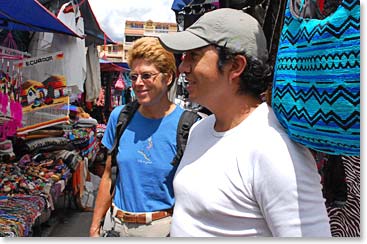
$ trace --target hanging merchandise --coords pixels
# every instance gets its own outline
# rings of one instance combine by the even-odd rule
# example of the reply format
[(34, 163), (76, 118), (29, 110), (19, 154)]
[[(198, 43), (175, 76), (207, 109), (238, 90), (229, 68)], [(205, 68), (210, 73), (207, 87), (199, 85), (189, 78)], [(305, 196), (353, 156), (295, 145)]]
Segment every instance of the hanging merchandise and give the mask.
[(105, 104), (105, 88), (101, 88), (100, 93), (96, 102), (96, 105), (99, 106), (103, 107)]
[(327, 210), (330, 220), (330, 226), (331, 232), (333, 237), (360, 237), (361, 222), (360, 197), (360, 157), (354, 156), (340, 156), (343, 166), (345, 170), (345, 182), (347, 186), (347, 196), (346, 201), (342, 207), (335, 205), (327, 206)]
[[(67, 86), (71, 87), (74, 93), (79, 93), (83, 91), (83, 84), (86, 79), (87, 72), (87, 66), (85, 54), (85, 38), (74, 38), (64, 34), (44, 32), (37, 32), (33, 34), (27, 50), (32, 54), (32, 57), (44, 56), (50, 53), (53, 53), (61, 51), (64, 55), (63, 60), (64, 61), (57, 66), (62, 66), (64, 72), (63, 74), (67, 81)], [(60, 6), (60, 8), (57, 13), (57, 20), (79, 36), (85, 36), (84, 27), (84, 16), (82, 16), (77, 2), (75, 1), (68, 1)], [(34, 72), (46, 72), (49, 67), (45, 66), (34, 66)], [(37, 76), (33, 79), (37, 80)], [(99, 95), (97, 94), (94, 98), (95, 98)], [(82, 3), (81, 1), (77, 1), (78, 2)]]
[[(16, 64), (21, 70), (23, 80), (20, 85), (21, 90), (20, 95), (20, 101), (22, 106), (23, 116), (22, 127), (17, 130), (18, 134), (24, 134), (39, 129), (62, 123), (69, 122), (69, 110), (62, 109), (64, 106), (69, 104), (70, 87), (67, 86), (67, 80), (64, 74), (63, 65), (63, 60), (64, 56), (62, 52), (57, 52), (48, 54), (47, 55), (24, 59)], [(36, 69), (42, 65), (43, 69)]]
[(205, 13), (213, 10), (219, 8), (219, 1), (215, 0), (201, 0), (181, 1), (177, 1), (177, 0), (172, 3), (172, 10), (175, 11), (178, 30), (178, 31), (182, 31), (189, 27), (191, 25), (201, 16)]
[[(266, 38), (269, 57), (267, 63), (272, 66), (274, 66), (278, 49), (279, 37), (283, 23), (286, 1), (256, 0), (248, 1), (250, 0), (192, 0), (190, 1), (174, 0), (171, 8), (175, 12), (178, 31), (182, 31), (189, 27), (193, 23), (201, 16), (205, 13), (212, 11), (218, 8), (227, 8), (240, 9), (255, 18), (261, 26)], [(271, 92), (273, 77), (273, 73), (264, 79), (268, 86), (268, 91), (264, 98), (269, 105), (271, 102)], [(181, 56), (177, 54), (175, 56), (178, 63)], [(187, 90), (184, 86), (183, 90)]]
[(15, 54), (11, 51), (16, 49), (5, 48), (7, 53), (1, 54), (0, 67), (0, 141), (4, 141), (7, 137), (12, 136), (16, 133), (17, 128), (21, 127), (22, 115), (22, 108), (20, 104), (19, 97), (19, 91), (20, 93), (19, 85), (21, 80), (19, 68), (15, 68), (13, 61), (22, 57)]
[(132, 83), (129, 77), (129, 73), (127, 72), (123, 72), (122, 74), (126, 85), (127, 87), (127, 88), (132, 86)]
[(360, 4), (358, 0), (343, 0), (333, 13), (320, 19), (302, 16), (302, 13), (311, 13), (316, 11), (307, 11), (303, 8), (312, 7), (311, 1), (289, 0), (286, 7), (284, 25), (281, 33), (275, 68), (272, 95), (272, 106), (277, 117), (292, 139), (312, 149), (330, 154), (336, 154), (352, 156), (358, 156), (360, 152)]
[(18, 49), (17, 45), (14, 39), (11, 31), (9, 31), (6, 37), (3, 41), (2, 45), (10, 48), (15, 50), (19, 50)]
[(120, 72), (118, 78), (115, 83), (115, 89), (121, 91), (125, 89), (126, 87), (126, 85), (123, 77), (122, 72)]
[(0, 57), (9, 60), (20, 60), (24, 58), (29, 58), (31, 54), (24, 52), (14, 49), (10, 48), (6, 46), (0, 46)]

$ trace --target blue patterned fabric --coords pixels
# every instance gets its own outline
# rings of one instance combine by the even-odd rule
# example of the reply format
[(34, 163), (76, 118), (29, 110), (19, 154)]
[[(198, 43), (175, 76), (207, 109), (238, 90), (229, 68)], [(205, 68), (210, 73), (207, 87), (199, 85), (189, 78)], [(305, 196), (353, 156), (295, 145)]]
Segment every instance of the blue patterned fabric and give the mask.
[(275, 68), (272, 93), (272, 106), (279, 121), (286, 129), (292, 139), (312, 149), (330, 154), (337, 154), (355, 156), (360, 155), (360, 3), (356, 0), (344, 0), (334, 13), (322, 20), (314, 19), (304, 19), (293, 16), (290, 10), (290, 0), (286, 7), (284, 23), (280, 39)]

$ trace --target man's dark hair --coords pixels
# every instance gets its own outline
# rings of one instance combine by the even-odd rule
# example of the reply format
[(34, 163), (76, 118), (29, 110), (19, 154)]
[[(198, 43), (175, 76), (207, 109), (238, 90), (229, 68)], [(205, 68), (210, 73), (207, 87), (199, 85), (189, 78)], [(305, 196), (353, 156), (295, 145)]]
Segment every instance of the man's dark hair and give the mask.
[(256, 97), (261, 98), (262, 94), (267, 90), (268, 86), (267, 78), (271, 75), (272, 71), (272, 67), (266, 63), (259, 59), (246, 55), (246, 53), (235, 53), (231, 52), (228, 48), (222, 47), (215, 47), (218, 51), (219, 58), (217, 66), (220, 72), (222, 72), (224, 64), (234, 59), (236, 55), (242, 55), (247, 59), (247, 64), (243, 72), (240, 77), (241, 81), (240, 82), (239, 94), (250, 94)]

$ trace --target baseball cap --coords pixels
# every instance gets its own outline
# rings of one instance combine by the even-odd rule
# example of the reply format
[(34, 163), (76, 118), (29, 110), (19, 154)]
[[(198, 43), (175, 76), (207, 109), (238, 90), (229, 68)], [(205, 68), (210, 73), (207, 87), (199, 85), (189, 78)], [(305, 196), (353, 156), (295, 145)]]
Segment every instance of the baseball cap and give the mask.
[(255, 18), (241, 10), (229, 8), (221, 8), (206, 13), (188, 28), (184, 31), (159, 35), (158, 37), (162, 45), (168, 50), (175, 53), (179, 53), (203, 47), (212, 44), (230, 49), (233, 53), (240, 53), (244, 52), (248, 55), (266, 61), (268, 57), (266, 39), (261, 26)]

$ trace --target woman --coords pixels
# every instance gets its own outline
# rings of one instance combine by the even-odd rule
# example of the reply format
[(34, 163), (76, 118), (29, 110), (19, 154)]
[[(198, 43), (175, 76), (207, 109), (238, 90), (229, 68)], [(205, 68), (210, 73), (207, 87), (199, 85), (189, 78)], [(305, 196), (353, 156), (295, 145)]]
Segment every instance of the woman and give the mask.
[[(105, 170), (99, 188), (92, 223), (90, 229), (90, 236), (97, 237), (102, 235), (101, 226), (104, 218), (104, 230), (112, 228), (122, 236), (157, 237), (169, 235), (172, 210), (174, 200), (172, 182), (176, 167), (172, 166), (171, 162), (176, 153), (176, 132), (179, 119), (184, 110), (171, 102), (168, 97), (168, 91), (173, 84), (176, 76), (175, 56), (164, 49), (156, 38), (150, 37), (143, 37), (135, 42), (128, 53), (128, 63), (131, 70), (130, 75), (133, 90), (140, 105), (120, 139), (119, 147), (116, 159), (119, 168), (114, 196), (110, 196), (111, 176), (111, 155), (107, 157)], [(112, 110), (102, 142), (106, 148), (111, 149), (114, 141), (117, 120), (123, 105)]]

